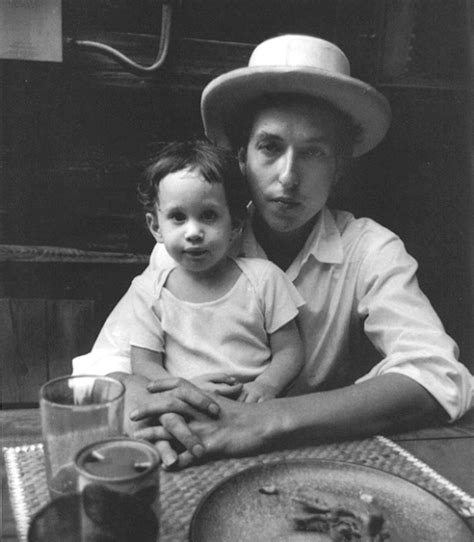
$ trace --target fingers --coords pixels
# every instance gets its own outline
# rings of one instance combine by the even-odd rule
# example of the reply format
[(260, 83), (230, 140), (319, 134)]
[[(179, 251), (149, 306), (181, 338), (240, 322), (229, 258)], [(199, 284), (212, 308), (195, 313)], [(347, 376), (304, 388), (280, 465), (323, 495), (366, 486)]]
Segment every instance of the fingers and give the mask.
[(228, 385), (224, 384), (224, 385), (215, 384), (213, 387), (213, 392), (218, 394), (222, 396), (236, 398), (240, 395), (243, 385), (240, 383), (232, 385)]
[(155, 446), (159, 453), (164, 468), (168, 469), (176, 465), (178, 461), (178, 453), (174, 450), (169, 442), (165, 440), (162, 440), (155, 443)]
[(232, 376), (225, 373), (219, 372), (214, 373), (210, 373), (202, 375), (202, 379), (209, 382), (226, 384), (230, 385), (237, 384), (236, 378)]
[(195, 458), (203, 457), (205, 450), (201, 441), (189, 428), (183, 417), (177, 414), (168, 413), (160, 416), (160, 421), (161, 425), (146, 427), (138, 430), (132, 435), (136, 438), (155, 442), (158, 449), (163, 455), (162, 459), (164, 463), (168, 467), (176, 463), (177, 455), (169, 443), (164, 442), (171, 440), (176, 440)]
[(236, 378), (227, 374), (218, 372), (220, 373), (208, 373), (192, 379), (191, 382), (207, 393), (212, 393), (227, 397), (235, 398), (239, 395), (243, 385), (236, 380)]
[(178, 398), (160, 395), (156, 396), (151, 400), (130, 413), (130, 419), (135, 422), (149, 418), (159, 416), (170, 412), (186, 416), (188, 419), (194, 417), (199, 413), (195, 410), (184, 401)]
[(150, 426), (141, 428), (133, 432), (133, 437), (139, 439), (147, 440), (153, 442), (160, 440), (170, 440), (174, 437), (163, 427), (158, 425), (159, 426)]
[(196, 459), (191, 453), (186, 450), (180, 454), (179, 454), (176, 466), (179, 468), (183, 468), (187, 467), (196, 463)]
[(160, 421), (165, 429), (191, 453), (194, 457), (199, 458), (203, 456), (205, 451), (203, 444), (199, 438), (192, 432), (183, 418), (177, 414), (169, 413), (161, 416)]
[(170, 412), (180, 414), (189, 418), (196, 417), (199, 412), (203, 412), (215, 418), (219, 411), (219, 406), (215, 401), (198, 390), (199, 394), (193, 397), (193, 393), (186, 395), (185, 390), (180, 389), (173, 392), (166, 392), (150, 395), (141, 406), (129, 414), (132, 421), (138, 421), (151, 416), (158, 416)]
[[(162, 379), (152, 382), (147, 386), (147, 390), (152, 393), (161, 392), (169, 392), (159, 394), (157, 397), (159, 401), (154, 402), (154, 412), (147, 411), (146, 416), (151, 413), (158, 414), (166, 412), (177, 412), (185, 414), (189, 412), (189, 406), (194, 407), (200, 411), (216, 416), (219, 412), (219, 406), (213, 399), (191, 383), (181, 378), (171, 378), (167, 379)], [(133, 417), (131, 419), (139, 419)]]
[(155, 380), (151, 382), (147, 385), (147, 390), (151, 392), (158, 392), (174, 390), (181, 388), (185, 388), (194, 389), (198, 391), (200, 390), (187, 380), (182, 378), (176, 377), (171, 377), (169, 378), (163, 378)]

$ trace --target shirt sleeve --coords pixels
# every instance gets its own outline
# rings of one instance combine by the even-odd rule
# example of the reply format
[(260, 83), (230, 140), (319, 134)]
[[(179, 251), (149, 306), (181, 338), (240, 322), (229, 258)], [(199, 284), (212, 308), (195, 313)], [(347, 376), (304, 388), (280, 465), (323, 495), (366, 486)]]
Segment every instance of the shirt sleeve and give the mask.
[(160, 319), (158, 313), (158, 302), (155, 298), (154, 289), (155, 280), (149, 280), (149, 277), (138, 276), (132, 283), (130, 288), (132, 303), (132, 318), (130, 324), (130, 345), (145, 348), (157, 352), (164, 352), (164, 337)]
[(114, 372), (120, 372), (131, 373), (130, 350), (130, 338), (129, 333), (132, 310), (132, 293), (130, 288), (118, 303), (110, 314), (103, 326), (93, 346), (91, 352), (81, 356), (75, 357), (72, 361), (74, 375), (83, 374), (105, 375)]
[(282, 270), (267, 260), (260, 276), (260, 288), (264, 314), (266, 331), (270, 334), (275, 332), (296, 317), (299, 309), (305, 302), (295, 287)]
[(358, 380), (360, 382), (387, 373), (398, 373), (413, 379), (426, 389), (442, 406), (453, 421), (458, 418), (472, 406), (474, 401), (474, 379), (465, 366), (458, 361), (458, 348), (455, 342), (447, 335), (439, 318), (428, 300), (419, 287), (416, 277), (417, 263), (406, 251), (403, 244), (396, 235), (388, 236), (368, 253), (361, 265), (361, 279), (358, 286), (358, 313), (364, 320), (364, 329), (368, 337), (384, 357), (369, 373)]
[[(131, 373), (130, 352), (130, 335), (133, 312), (133, 290), (131, 286), (112, 311), (103, 326), (91, 351), (84, 355), (74, 358), (72, 362), (73, 374), (89, 374), (104, 375), (114, 372), (120, 372)], [(150, 278), (162, 265), (168, 265), (172, 261), (166, 252), (162, 244), (157, 244), (153, 249), (150, 259), (150, 263), (141, 276)]]

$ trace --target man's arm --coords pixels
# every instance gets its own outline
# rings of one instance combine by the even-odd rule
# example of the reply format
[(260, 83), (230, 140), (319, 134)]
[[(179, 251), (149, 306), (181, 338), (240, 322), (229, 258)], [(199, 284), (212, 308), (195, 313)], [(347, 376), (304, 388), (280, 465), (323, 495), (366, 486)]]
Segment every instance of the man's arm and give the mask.
[[(433, 397), (419, 384), (407, 377), (396, 374), (386, 374), (362, 383), (335, 390), (279, 399), (253, 404), (238, 403), (219, 398), (217, 400), (221, 408), (220, 417), (213, 419), (202, 417), (189, 423), (189, 427), (204, 443), (206, 456), (234, 456), (265, 451), (281, 447), (316, 443), (322, 441), (366, 437), (370, 435), (417, 428), (446, 420), (446, 414)], [(193, 462), (194, 458), (184, 451), (180, 458), (180, 465), (185, 466)]]
[(358, 384), (384, 375), (395, 374), (407, 377), (416, 382), (443, 407), (451, 420), (455, 420), (474, 404), (474, 379), (465, 366), (458, 361), (458, 347), (452, 338), (448, 336), (436, 312), (420, 288), (416, 277), (417, 263), (406, 251), (404, 245), (395, 235), (383, 229), (374, 239), (364, 238), (364, 244), (367, 252), (360, 265), (357, 292), (357, 309), (359, 318), (363, 321), (365, 333), (376, 349), (383, 354), (383, 358), (368, 373), (357, 380)]
[(295, 397), (294, 404), (290, 398), (281, 400), (291, 402), (279, 408), (289, 407), (289, 411), (283, 422), (286, 435), (294, 432), (294, 436), (305, 441), (313, 439), (331, 439), (364, 437), (376, 434), (413, 429), (447, 420), (447, 415), (431, 394), (419, 384), (406, 376), (395, 374), (386, 374), (361, 383), (334, 390)]

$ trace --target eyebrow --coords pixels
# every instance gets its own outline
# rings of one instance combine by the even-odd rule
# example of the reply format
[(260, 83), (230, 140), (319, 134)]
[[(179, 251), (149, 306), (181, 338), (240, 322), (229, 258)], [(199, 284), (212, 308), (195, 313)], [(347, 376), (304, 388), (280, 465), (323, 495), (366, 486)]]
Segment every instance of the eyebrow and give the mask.
[[(183, 206), (178, 204), (171, 207), (158, 207), (158, 210), (163, 213), (181, 212), (186, 213), (186, 211), (187, 210), (183, 209)], [(202, 204), (205, 209), (206, 210), (210, 210), (208, 209), (214, 210), (222, 208), (223, 207), (219, 204), (214, 202), (205, 202)]]
[(171, 213), (169, 212), (181, 211), (182, 213), (182, 207), (178, 205), (175, 205), (171, 207), (167, 207), (159, 206), (158, 209), (162, 212)]
[[(255, 133), (254, 137), (263, 139), (265, 138), (276, 139), (282, 141), (285, 139), (281, 135), (263, 130)], [(303, 144), (320, 143), (330, 143), (330, 139), (326, 137), (320, 136), (312, 136), (302, 141)]]

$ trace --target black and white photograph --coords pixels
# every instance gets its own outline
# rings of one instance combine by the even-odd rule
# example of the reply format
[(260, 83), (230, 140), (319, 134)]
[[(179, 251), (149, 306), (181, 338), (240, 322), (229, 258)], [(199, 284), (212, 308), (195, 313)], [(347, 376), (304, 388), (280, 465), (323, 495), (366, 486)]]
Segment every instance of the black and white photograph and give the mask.
[(474, 3), (463, 0), (0, 0), (0, 304), (2, 541), (23, 542), (472, 542), (474, 531)]

